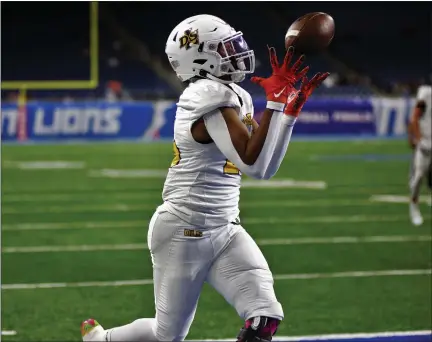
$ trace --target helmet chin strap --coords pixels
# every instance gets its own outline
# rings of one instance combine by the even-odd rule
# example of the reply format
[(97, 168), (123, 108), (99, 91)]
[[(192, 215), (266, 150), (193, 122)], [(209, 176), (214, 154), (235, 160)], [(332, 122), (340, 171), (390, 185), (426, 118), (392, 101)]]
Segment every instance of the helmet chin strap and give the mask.
[(216, 81), (220, 83), (226, 84), (241, 82), (245, 79), (245, 75), (243, 74), (231, 74), (230, 77), (232, 79), (228, 80), (225, 80), (210, 74), (211, 73), (205, 72), (205, 75), (201, 75), (201, 73), (200, 72), (200, 76)]
[(231, 76), (231, 77), (234, 83), (235, 82), (243, 82), (241, 81), (245, 80), (245, 74), (234, 74), (232, 75)]

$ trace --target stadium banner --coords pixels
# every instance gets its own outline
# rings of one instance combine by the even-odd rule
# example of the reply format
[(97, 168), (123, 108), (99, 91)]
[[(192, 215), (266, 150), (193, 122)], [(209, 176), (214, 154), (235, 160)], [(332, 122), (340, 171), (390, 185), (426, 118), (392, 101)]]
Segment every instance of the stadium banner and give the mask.
[[(35, 142), (77, 141), (118, 140), (145, 140), (172, 139), (176, 105), (174, 101), (159, 101), (155, 102), (121, 102), (117, 103), (95, 102), (62, 103), (46, 102), (28, 102), (25, 112), (25, 127), (22, 123), (22, 114), (16, 104), (2, 104), (1, 129), (1, 136), (3, 142), (23, 140), (23, 135), (28, 141)], [(413, 99), (403, 98), (341, 99), (317, 99), (310, 99), (304, 107), (301, 115), (298, 120), (294, 131), (296, 136), (317, 137), (329, 136), (344, 137), (403, 137), (406, 133), (406, 123), (413, 104)], [(258, 120), (265, 107), (265, 101), (259, 100), (254, 102), (255, 108), (255, 116)]]

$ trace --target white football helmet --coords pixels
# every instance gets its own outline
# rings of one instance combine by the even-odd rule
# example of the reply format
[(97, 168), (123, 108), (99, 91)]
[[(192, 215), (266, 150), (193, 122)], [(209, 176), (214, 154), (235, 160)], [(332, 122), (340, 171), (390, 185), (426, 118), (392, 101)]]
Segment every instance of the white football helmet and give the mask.
[(197, 15), (184, 20), (176, 26), (169, 36), (166, 45), (165, 51), (172, 67), (181, 81), (186, 81), (196, 76), (204, 77), (224, 83), (240, 82), (244, 80), (246, 74), (254, 72), (255, 66), (255, 58), (253, 50), (249, 49), (247, 44), (243, 38), (242, 32), (234, 30), (231, 26), (221, 19), (217, 17), (209, 15)]

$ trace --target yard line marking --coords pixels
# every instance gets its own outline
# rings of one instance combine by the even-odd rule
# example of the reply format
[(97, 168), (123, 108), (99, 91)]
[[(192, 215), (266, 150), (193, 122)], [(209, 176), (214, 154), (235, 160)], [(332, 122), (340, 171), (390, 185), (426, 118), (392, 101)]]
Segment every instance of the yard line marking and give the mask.
[(2, 330), (1, 333), (2, 336), (12, 336), (17, 335), (17, 332), (13, 330)]
[[(61, 193), (57, 194), (16, 194), (2, 195), (2, 204), (10, 204), (28, 202), (65, 202), (84, 201), (107, 200), (107, 194), (101, 193), (91, 193), (87, 194), (79, 193)], [(116, 192), (108, 195), (109, 198), (115, 200), (124, 200), (151, 199), (160, 200), (160, 191), (155, 191), (153, 192)], [(369, 198), (370, 202), (393, 203), (409, 203), (409, 197), (400, 195), (374, 195)], [(425, 195), (420, 197), (420, 202), (428, 203), (431, 204), (432, 198)], [(266, 189), (272, 189), (272, 187), (260, 186), (259, 184), (255, 187), (260, 187)], [(370, 194), (371, 190), (364, 193)], [(277, 187), (277, 183), (272, 185)]]
[[(72, 189), (64, 188), (58, 188), (49, 190), (44, 188), (20, 191), (16, 189), (3, 189), (2, 200), (12, 199), (17, 201), (21, 198), (27, 198), (29, 202), (32, 197), (34, 201), (44, 200), (42, 199), (46, 196), (58, 196), (67, 197), (84, 196), (88, 197), (102, 195), (108, 195), (114, 198), (117, 194), (121, 196), (127, 196), (129, 193), (131, 196), (138, 195), (145, 196), (150, 191), (158, 195), (158, 198), (162, 198), (160, 194), (162, 185), (158, 185), (157, 187), (152, 187), (153, 183), (146, 183), (145, 187), (138, 188), (136, 187), (128, 189), (124, 187), (112, 188), (102, 188), (76, 187)], [(385, 186), (381, 184), (379, 185), (357, 186), (347, 186), (343, 184), (333, 184), (331, 188), (333, 193), (340, 195), (347, 195), (348, 198), (354, 194), (365, 194), (370, 195), (377, 192), (391, 192), (399, 185), (389, 185)], [(264, 191), (269, 190), (270, 194), (278, 190), (274, 188), (264, 188), (266, 187), (260, 189)], [(242, 191), (248, 192), (255, 189), (246, 187), (247, 188), (242, 187)]]
[(82, 252), (86, 251), (90, 252), (97, 251), (106, 251), (121, 250), (125, 251), (140, 250), (144, 250), (148, 249), (147, 243), (137, 243), (133, 244), (116, 244), (94, 245), (68, 245), (60, 246), (62, 245), (44, 246), (25, 246), (7, 247), (3, 247), (1, 253), (41, 253), (64, 252)]
[(412, 154), (344, 154), (342, 155), (313, 155), (308, 159), (315, 161), (332, 161), (336, 162), (347, 161), (352, 161), (375, 162), (387, 162), (404, 161), (412, 159)]
[(3, 195), (2, 200), (3, 204), (10, 203), (35, 202), (48, 202), (52, 201), (55, 202), (62, 201), (60, 202), (84, 201), (82, 200), (92, 201), (102, 199), (100, 200), (105, 200), (108, 198), (125, 200), (132, 199), (159, 199), (160, 201), (161, 196), (159, 191), (157, 192), (137, 193), (125, 192), (113, 193), (108, 195), (103, 193), (94, 193), (86, 194), (80, 193), (58, 194), (32, 195), (28, 194), (20, 195)]
[[(276, 217), (264, 218), (252, 218), (246, 219), (240, 223), (250, 224), (277, 223), (345, 223), (378, 222), (386, 222), (403, 221), (407, 221), (408, 219), (406, 215), (386, 215), (388, 216), (381, 215), (377, 216), (371, 215), (358, 215), (342, 216), (339, 215), (335, 216), (327, 216), (305, 217), (290, 218), (290, 219)], [(425, 219), (430, 218), (430, 216), (424, 216)]]
[(294, 274), (285, 274), (273, 276), (275, 280), (292, 280), (307, 279), (330, 278), (347, 278), (368, 277), (391, 276), (398, 276), (421, 275), (428, 275), (432, 274), (432, 269), (416, 269), (412, 270), (394, 270), (372, 271), (351, 271), (345, 272), (323, 273), (316, 273)]
[[(281, 217), (259, 218), (247, 218), (240, 221), (244, 225), (267, 224), (324, 223), (352, 223), (375, 222), (387, 222), (408, 221), (408, 217), (404, 215), (371, 216), (367, 215), (353, 215), (349, 216), (326, 216), (285, 218)], [(56, 222), (28, 223), (4, 224), (1, 226), (2, 231), (41, 230), (83, 229), (89, 229), (112, 228), (121, 229), (126, 228), (147, 227), (150, 221), (73, 221), (71, 222)], [(426, 220), (431, 216), (425, 216)]]
[(86, 163), (82, 161), (63, 161), (60, 160), (56, 161), (8, 161), (4, 162), (3, 166), (7, 168), (17, 168), (23, 170), (51, 170), (74, 169), (82, 169), (86, 167)]
[(323, 181), (302, 181), (291, 179), (277, 179), (275, 180), (263, 180), (259, 181), (255, 180), (244, 180), (241, 184), (242, 188), (268, 188), (266, 189), (275, 188), (293, 188), (310, 189), (314, 189), (323, 190), (327, 188), (327, 183)]
[[(321, 273), (286, 274), (273, 275), (274, 280), (293, 280), (316, 279), (341, 278), (358, 278), (369, 277), (392, 276), (407, 276), (428, 275), (432, 274), (432, 269), (411, 269), (409, 270), (392, 270), (370, 271), (353, 271), (343, 272)], [(2, 284), (0, 289), (5, 290), (40, 289), (63, 288), (90, 287), (115, 287), (128, 286), (149, 285), (153, 284), (153, 279), (137, 279), (135, 280), (100, 281), (80, 282), (68, 283), (64, 282), (60, 283), (34, 283), (12, 284)]]
[[(409, 196), (399, 195), (372, 195), (369, 200), (373, 202), (394, 203), (406, 203), (406, 204), (410, 202), (410, 200)], [(432, 196), (423, 195), (419, 197), (419, 201), (427, 204), (432, 205)]]
[[(327, 184), (323, 181), (300, 181), (292, 179), (277, 179), (275, 180), (265, 180), (261, 181), (255, 180), (246, 180), (242, 181), (242, 187), (255, 188), (295, 188), (318, 189), (327, 189)], [(168, 170), (164, 169), (163, 170), (149, 169), (102, 169), (100, 170), (91, 170), (87, 173), (89, 177), (127, 178), (164, 178), (167, 176)]]
[[(387, 338), (412, 337), (428, 336), (432, 334), (432, 330), (422, 330), (418, 331), (389, 332), (371, 333), (361, 333), (339, 334), (318, 335), (300, 336), (275, 336), (272, 341), (287, 342), (304, 342), (329, 341), (346, 340), (369, 339), (372, 341), (374, 341)], [(228, 342), (233, 340), (232, 338), (230, 339), (210, 339), (190, 340), (186, 340), (186, 342), (200, 342), (207, 341)], [(386, 339), (387, 342), (391, 340)]]
[[(124, 203), (113, 203), (115, 204), (87, 205), (72, 205), (68, 204), (56, 206), (52, 206), (34, 207), (26, 208), (10, 206), (3, 206), (2, 210), (2, 214), (16, 214), (23, 215), (39, 213), (43, 213), (92, 212), (103, 212), (107, 211), (114, 212), (126, 212), (139, 211), (147, 209), (155, 210), (158, 205), (147, 205), (143, 204), (135, 205), (131, 205)], [(253, 208), (276, 207), (314, 207), (357, 206), (376, 206), (376, 203), (366, 200), (350, 200), (342, 199), (338, 200), (325, 199), (321, 200), (283, 201), (267, 201), (245, 202), (240, 204), (240, 208)]]
[(102, 169), (98, 170), (89, 170), (88, 177), (95, 177), (100, 178), (104, 177), (109, 178), (166, 178), (168, 171), (167, 169), (157, 170), (159, 169)]
[[(373, 243), (419, 242), (432, 241), (432, 236), (428, 235), (417, 235), (411, 236), (407, 235), (395, 236), (371, 236), (357, 237), (353, 236), (323, 237), (296, 238), (286, 239), (282, 238), (276, 239), (257, 239), (256, 244), (264, 246), (290, 245), (309, 244), (350, 244)], [(32, 246), (23, 246), (3, 247), (1, 253), (30, 253), (53, 252), (76, 252), (89, 251), (136, 250), (148, 250), (147, 243), (136, 243), (134, 244), (113, 244), (91, 245), (72, 245)]]
[(260, 239), (256, 240), (258, 245), (286, 245), (309, 244), (348, 244), (352, 243), (356, 244), (361, 243), (400, 242), (417, 242), (432, 241), (432, 236), (428, 235), (422, 236), (409, 236), (405, 235), (399, 236), (394, 235), (392, 236), (370, 236), (358, 237), (352, 236), (328, 237), (321, 237), (301, 238), (281, 239), (283, 238), (275, 239)]
[(143, 227), (147, 227), (149, 221), (90, 221), (86, 222), (86, 221), (81, 222), (77, 221), (78, 222), (56, 222), (34, 223), (3, 224), (1, 228), (3, 232), (4, 231), (11, 231), (34, 230), (54, 230), (77, 229), (89, 229), (112, 228), (121, 228), (119, 229), (128, 228)]

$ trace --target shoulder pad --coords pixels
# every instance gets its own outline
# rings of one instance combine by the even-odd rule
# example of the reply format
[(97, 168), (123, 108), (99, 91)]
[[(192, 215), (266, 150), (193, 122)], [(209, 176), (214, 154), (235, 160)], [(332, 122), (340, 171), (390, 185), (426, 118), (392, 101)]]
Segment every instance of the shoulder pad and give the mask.
[(216, 109), (223, 107), (241, 108), (237, 94), (225, 85), (211, 80), (203, 79), (190, 84), (185, 90), (181, 96), (177, 105), (191, 112), (192, 116), (196, 119)]

